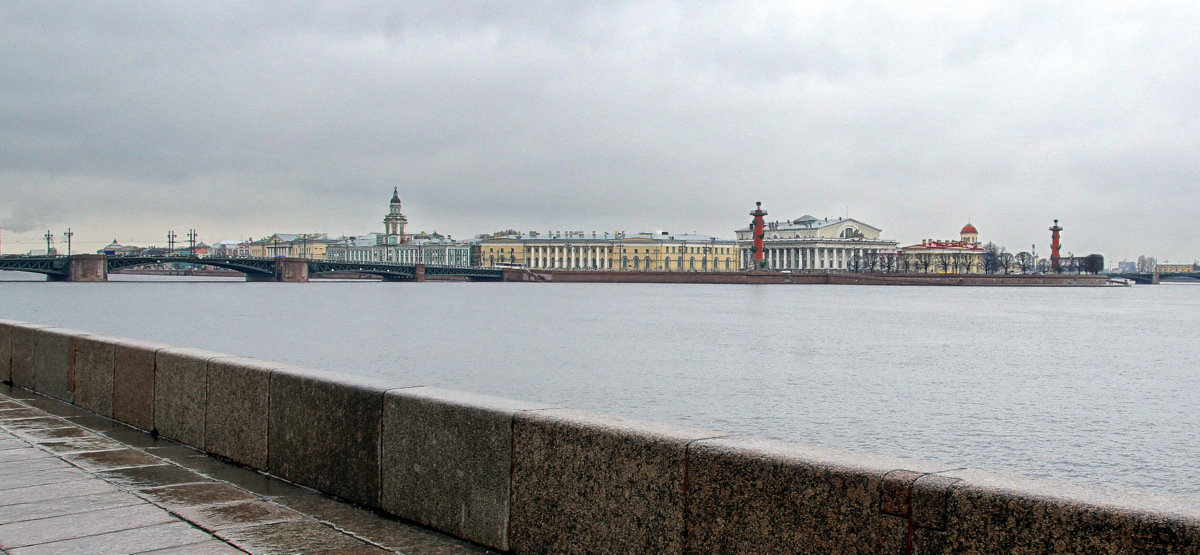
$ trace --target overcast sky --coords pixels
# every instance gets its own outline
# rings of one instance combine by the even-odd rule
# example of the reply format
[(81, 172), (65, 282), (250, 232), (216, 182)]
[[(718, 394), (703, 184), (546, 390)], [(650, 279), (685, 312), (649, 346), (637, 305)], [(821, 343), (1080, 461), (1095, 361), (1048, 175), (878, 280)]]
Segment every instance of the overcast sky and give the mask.
[(113, 239), (140, 245), (165, 244), (166, 231), (196, 229), (205, 242), (287, 233), (359, 234), (380, 230), (393, 187), (398, 187), (411, 231), (436, 231), (463, 238), (500, 229), (695, 232), (730, 238), (759, 200), (774, 219), (851, 216), (906, 246), (926, 238), (953, 238), (968, 220), (979, 228), (981, 240), (1047, 255), (1052, 220), (1060, 219), (1066, 252), (1106, 254), (1109, 262), (1145, 254), (1175, 263), (1200, 258), (1200, 9), (1196, 2), (939, 2), (916, 8), (912, 2), (468, 2), (0, 2), (0, 239), (5, 254), (44, 248), (43, 233), (73, 230), (75, 249), (95, 250)]

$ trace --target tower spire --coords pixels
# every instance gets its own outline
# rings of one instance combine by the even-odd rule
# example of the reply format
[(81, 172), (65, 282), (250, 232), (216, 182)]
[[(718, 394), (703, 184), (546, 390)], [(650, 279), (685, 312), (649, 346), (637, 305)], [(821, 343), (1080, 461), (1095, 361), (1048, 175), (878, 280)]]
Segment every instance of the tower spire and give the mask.
[(390, 202), (388, 214), (384, 217), (385, 235), (379, 238), (379, 243), (393, 245), (405, 243), (404, 229), (408, 219), (401, 213), (401, 201), (398, 195), (398, 187), (395, 187), (392, 198)]

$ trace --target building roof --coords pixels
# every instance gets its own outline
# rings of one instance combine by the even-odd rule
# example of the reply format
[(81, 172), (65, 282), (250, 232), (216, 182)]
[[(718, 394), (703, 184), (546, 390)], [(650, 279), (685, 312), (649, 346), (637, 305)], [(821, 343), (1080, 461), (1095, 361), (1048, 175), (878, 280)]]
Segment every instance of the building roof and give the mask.
[(971, 234), (978, 235), (978, 230), (971, 223), (967, 223), (960, 232), (960, 235)]
[[(833, 226), (846, 222), (853, 222), (859, 226), (869, 228), (876, 231), (883, 231), (878, 228), (862, 222), (853, 218), (831, 218), (819, 219), (809, 215), (804, 215), (793, 220), (766, 222), (766, 228), (770, 230), (815, 230)], [(750, 227), (747, 226), (735, 231), (750, 231)]]
[(908, 251), (929, 250), (973, 251), (984, 251), (983, 246), (977, 243), (966, 242), (954, 240), (926, 240), (919, 244), (902, 247), (902, 250)]
[(732, 239), (727, 239), (691, 233), (677, 234), (666, 232), (645, 232), (633, 234), (626, 234), (622, 232), (607, 232), (587, 233), (571, 231), (540, 233), (535, 232), (479, 237), (475, 238), (471, 242), (510, 241), (553, 241), (579, 243), (590, 242), (635, 241), (701, 242), (736, 242)]

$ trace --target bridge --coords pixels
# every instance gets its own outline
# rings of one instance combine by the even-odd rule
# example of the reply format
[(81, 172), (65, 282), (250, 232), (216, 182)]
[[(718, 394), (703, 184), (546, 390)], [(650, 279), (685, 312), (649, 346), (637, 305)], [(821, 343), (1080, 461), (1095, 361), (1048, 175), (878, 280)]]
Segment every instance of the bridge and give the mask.
[(224, 268), (245, 274), (247, 281), (307, 282), (310, 276), (337, 273), (353, 273), (377, 276), (386, 281), (425, 281), (426, 277), (445, 278), (459, 278), (481, 281), (502, 281), (505, 276), (505, 270), (468, 267), (432, 266), (421, 264), (403, 264), (380, 262), (342, 262), (296, 258), (231, 258), (184, 256), (164, 256), (110, 257), (103, 255), (76, 255), (68, 257), (36, 257), (24, 256), (0, 258), (0, 270), (20, 271), (45, 274), (48, 281), (106, 281), (109, 272), (118, 270), (165, 263), (183, 263)]
[(1110, 279), (1126, 279), (1141, 284), (1156, 284), (1163, 280), (1200, 280), (1200, 272), (1168, 273), (1116, 273), (1108, 274)]

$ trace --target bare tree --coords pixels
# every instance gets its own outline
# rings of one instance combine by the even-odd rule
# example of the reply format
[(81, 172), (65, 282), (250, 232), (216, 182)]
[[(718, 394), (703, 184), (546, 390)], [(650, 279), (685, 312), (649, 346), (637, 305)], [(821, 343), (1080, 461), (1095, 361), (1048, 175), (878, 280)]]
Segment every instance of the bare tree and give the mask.
[(880, 270), (886, 273), (890, 273), (894, 271), (897, 261), (894, 253), (885, 253), (880, 255)]
[(1033, 255), (1029, 252), (1023, 251), (1016, 254), (1016, 263), (1021, 273), (1026, 274), (1032, 273), (1035, 268), (1035, 263)]
[(954, 256), (950, 253), (938, 253), (935, 257), (934, 263), (936, 268), (941, 270), (942, 273), (949, 273), (954, 263)]
[(1005, 274), (1011, 274), (1014, 267), (1014, 256), (1012, 253), (1004, 252), (1002, 248), (1002, 252), (999, 254), (998, 259), (999, 271)]
[(862, 257), (857, 252), (847, 258), (847, 269), (851, 272), (861, 272), (863, 267), (863, 262)]
[(988, 242), (984, 247), (983, 268), (983, 272), (987, 274), (999, 273), (999, 257), (1002, 249), (992, 242)]

